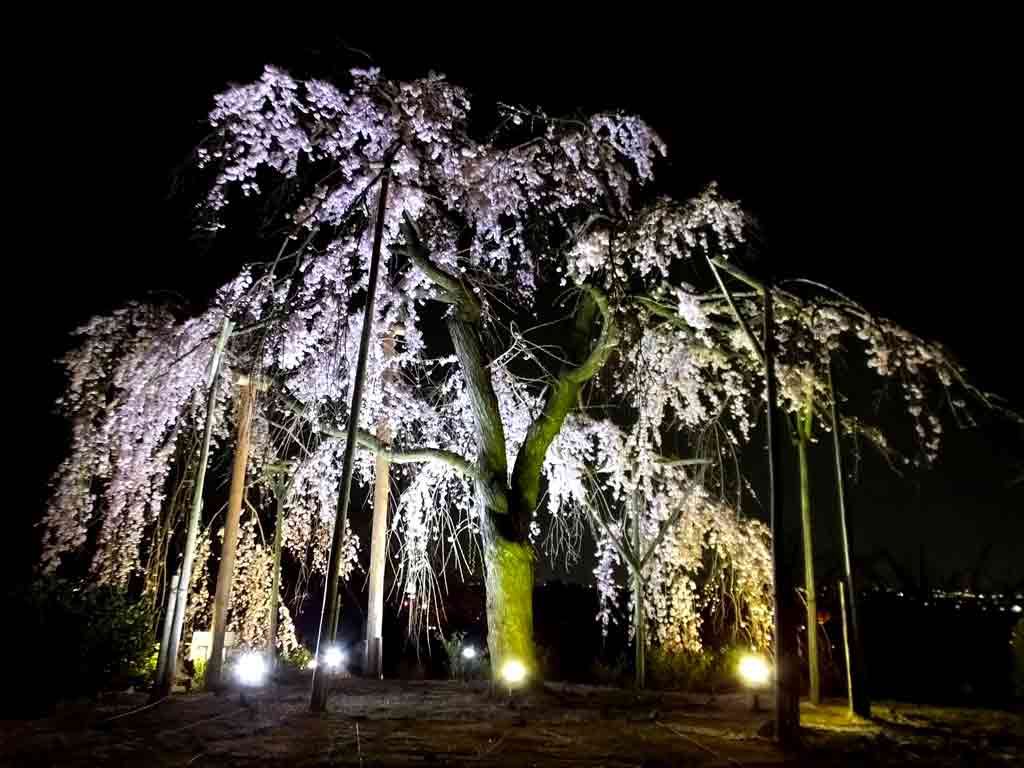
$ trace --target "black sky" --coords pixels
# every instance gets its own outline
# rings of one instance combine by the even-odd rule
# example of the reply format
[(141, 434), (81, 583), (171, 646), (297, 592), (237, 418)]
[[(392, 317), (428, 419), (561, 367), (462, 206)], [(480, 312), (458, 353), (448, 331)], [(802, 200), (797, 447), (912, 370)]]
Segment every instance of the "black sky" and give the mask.
[[(410, 21), (397, 10), (386, 20), (326, 19), (296, 5), (294, 19), (238, 13), (244, 23), (193, 17), (183, 9), (150, 18), (83, 16), (28, 24), (7, 97), (9, 136), (8, 223), (15, 370), (25, 374), (13, 422), (23, 468), (16, 482), (26, 493), (15, 509), (19, 566), (34, 560), (32, 526), (45, 502), (45, 482), (61, 452), (61, 423), (47, 414), (62, 382), (53, 361), (73, 326), (130, 298), (165, 290), (200, 300), (249, 255), (212, 256), (188, 237), (188, 195), (172, 194), (175, 172), (201, 137), (211, 96), (228, 82), (254, 80), (265, 62), (326, 76), (360, 63), (363, 50), (391, 77), (412, 77), (433, 69), (470, 88), (480, 99), (539, 104), (551, 112), (619, 108), (641, 114), (669, 144), (670, 159), (660, 173), (665, 190), (684, 195), (717, 178), (725, 192), (744, 201), (762, 220), (778, 277), (801, 275), (828, 282), (921, 335), (942, 340), (964, 362), (982, 387), (1000, 392), (1024, 410), (1020, 373), (1021, 143), (1019, 56), (1008, 19), (801, 17), (738, 32), (732, 20), (623, 19), (624, 8), (597, 13), (588, 25), (520, 8), (461, 29), (455, 21)], [(1024, 460), (1024, 442), (1019, 432), (993, 423), (975, 434), (954, 438), (938, 468), (918, 481), (894, 478), (870, 463), (855, 496), (858, 548), (864, 555), (886, 550), (915, 574), (922, 548), (934, 579), (972, 569), (990, 541), (985, 571), (998, 582), (1024, 580), (1024, 485), (1007, 488), (1012, 469)]]

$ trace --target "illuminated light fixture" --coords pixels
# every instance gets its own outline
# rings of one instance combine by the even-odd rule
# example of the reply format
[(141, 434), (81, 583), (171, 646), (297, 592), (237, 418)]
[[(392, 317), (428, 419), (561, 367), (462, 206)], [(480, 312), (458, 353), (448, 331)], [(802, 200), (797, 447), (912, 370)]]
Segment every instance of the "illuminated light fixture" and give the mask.
[(521, 683), (526, 679), (527, 671), (523, 663), (515, 659), (510, 659), (504, 663), (501, 669), (501, 677), (510, 687)]
[(239, 657), (236, 667), (236, 675), (240, 683), (247, 686), (258, 686), (263, 683), (267, 672), (265, 660), (261, 654), (254, 652), (248, 652)]
[(341, 667), (345, 660), (345, 654), (340, 648), (332, 646), (327, 649), (324, 654), (324, 661), (330, 669), (335, 670)]
[(466, 660), (474, 660), (477, 656), (477, 652), (475, 648), (471, 645), (467, 645), (462, 649), (461, 654), (462, 658)]
[(748, 687), (755, 688), (766, 686), (771, 676), (771, 669), (764, 657), (754, 654), (747, 654), (742, 657), (738, 666), (738, 672), (741, 679)]
[(1014, 604), (1016, 605), (1011, 606), (1010, 610), (1014, 613), (1021, 613), (1022, 611), (1022, 606), (1018, 604)]

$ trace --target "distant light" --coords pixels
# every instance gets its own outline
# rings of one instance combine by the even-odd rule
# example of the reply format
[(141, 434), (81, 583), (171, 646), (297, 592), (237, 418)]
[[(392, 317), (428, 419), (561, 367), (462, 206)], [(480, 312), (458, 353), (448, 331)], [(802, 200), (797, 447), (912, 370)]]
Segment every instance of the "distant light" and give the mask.
[(769, 681), (771, 674), (770, 668), (764, 657), (754, 654), (747, 654), (742, 657), (738, 666), (738, 671), (739, 675), (745, 684), (751, 687), (760, 687), (765, 685)]
[(515, 659), (510, 659), (503, 664), (501, 671), (501, 676), (509, 686), (515, 685), (524, 681), (526, 677), (527, 671), (523, 663)]
[(476, 658), (477, 652), (475, 648), (470, 645), (466, 645), (462, 650), (461, 654), (463, 659), (468, 660), (472, 660)]
[(1022, 606), (1018, 604), (1014, 604), (1011, 608), (1010, 610), (1014, 613), (1021, 613), (1022, 611)]
[(266, 675), (266, 663), (261, 653), (248, 652), (239, 657), (236, 667), (236, 675), (239, 681), (244, 685), (257, 686), (262, 684)]
[(330, 669), (339, 669), (345, 660), (345, 654), (340, 648), (333, 646), (327, 649), (324, 654), (324, 661)]

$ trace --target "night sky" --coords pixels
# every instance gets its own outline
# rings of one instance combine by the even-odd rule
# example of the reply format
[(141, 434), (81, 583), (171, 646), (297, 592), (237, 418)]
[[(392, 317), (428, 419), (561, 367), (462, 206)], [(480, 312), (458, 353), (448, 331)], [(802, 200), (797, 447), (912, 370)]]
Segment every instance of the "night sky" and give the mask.
[[(8, 358), (7, 387), (15, 386), (13, 431), (7, 435), (23, 466), (6, 483), (25, 495), (9, 507), (15, 556), (5, 564), (24, 574), (35, 558), (33, 524), (45, 506), (46, 482), (63, 449), (63, 427), (50, 412), (62, 382), (54, 364), (75, 325), (132, 297), (164, 291), (198, 302), (253, 254), (213, 252), (189, 237), (191, 191), (176, 184), (191, 149), (203, 135), (211, 96), (230, 82), (255, 80), (266, 62), (324, 77), (367, 62), (355, 49), (369, 53), (389, 77), (414, 77), (435, 69), (473, 90), (477, 99), (539, 104), (552, 113), (620, 108), (646, 117), (670, 146), (659, 182), (667, 193), (690, 195), (713, 179), (760, 217), (777, 277), (804, 276), (829, 283), (923, 336), (941, 340), (965, 363), (980, 387), (999, 392), (1022, 410), (1020, 279), (1021, 142), (1019, 81), (1009, 25), (885, 18), (885, 24), (833, 19), (801, 19), (818, 31), (743, 34), (720, 22), (680, 23), (654, 18), (631, 24), (610, 16), (591, 28), (526, 17), (482, 21), (474, 33), (449, 25), (410, 24), (403, 34), (366, 20), (318, 18), (295, 6), (306, 20), (251, 20), (241, 25), (196, 18), (138, 20), (127, 30), (125, 18), (64, 18), (31, 34), (7, 95), (8, 157), (16, 171), (6, 186), (16, 214), (7, 220), (7, 252), (13, 269), (8, 302), (16, 353)], [(898, 478), (868, 459), (852, 497), (857, 553), (864, 558), (887, 554), (915, 579), (923, 552), (927, 579), (945, 583), (976, 570), (989, 582), (1016, 584), (1024, 580), (1024, 485), (1008, 486), (1024, 462), (1024, 435), (996, 421), (984, 418), (978, 432), (951, 437), (937, 467), (926, 474)], [(830, 485), (821, 486), (819, 568), (832, 571)], [(827, 467), (826, 452), (811, 458)]]

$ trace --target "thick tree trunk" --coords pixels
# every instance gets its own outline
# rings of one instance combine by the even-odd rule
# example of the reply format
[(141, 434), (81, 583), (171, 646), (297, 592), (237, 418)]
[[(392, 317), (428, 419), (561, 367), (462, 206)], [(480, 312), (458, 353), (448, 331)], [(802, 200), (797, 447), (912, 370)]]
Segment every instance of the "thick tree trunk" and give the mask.
[(229, 606), (233, 582), (241, 509), (245, 493), (246, 470), (249, 450), (253, 399), (256, 387), (246, 382), (240, 386), (240, 404), (239, 408), (236, 446), (225, 525), (225, 530), (222, 551), (218, 569), (217, 581), (213, 612), (211, 655), (208, 662), (206, 676), (207, 687), (214, 688), (221, 685), (225, 638)]
[(799, 463), (801, 498), (801, 509), (807, 617), (807, 650), (809, 673), (809, 697), (812, 704), (821, 705), (820, 675), (820, 663), (818, 647), (817, 623), (816, 587), (814, 571), (813, 535), (810, 498), (809, 469), (807, 452), (811, 414), (810, 406), (807, 406), (804, 423), (798, 426), (798, 437), (797, 444)]
[[(532, 678), (537, 674), (536, 654), (533, 642), (532, 605), (534, 555), (528, 537), (530, 493), (519, 493), (510, 500), (504, 432), (497, 400), (481, 351), (475, 324), (460, 318), (453, 318), (449, 323), (449, 331), (469, 388), (471, 405), (478, 428), (478, 466), (482, 475), (475, 481), (481, 525), (481, 541), (484, 562), (488, 637), (492, 674), (498, 680), (505, 664), (512, 659), (522, 663)], [(534, 502), (539, 485), (539, 475), (531, 485)], [(500, 496), (506, 499), (503, 510), (494, 501)]]
[(510, 540), (501, 535), (492, 521), (483, 525), (482, 545), (485, 569), (486, 608), (488, 628), (488, 641), (493, 677), (499, 677), (505, 664), (513, 659), (523, 664), (533, 678), (538, 671), (533, 635), (533, 621), (532, 602), (534, 579), (534, 552), (528, 541), (520, 542)]

